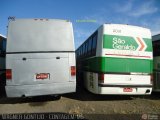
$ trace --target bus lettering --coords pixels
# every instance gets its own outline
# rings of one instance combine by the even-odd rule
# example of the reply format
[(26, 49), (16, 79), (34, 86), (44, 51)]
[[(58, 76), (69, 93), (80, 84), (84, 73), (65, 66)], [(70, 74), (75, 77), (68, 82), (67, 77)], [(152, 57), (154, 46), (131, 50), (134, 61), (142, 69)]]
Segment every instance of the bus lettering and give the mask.
[(135, 45), (134, 47), (131, 43), (131, 45), (125, 44), (127, 42), (125, 40), (115, 37), (113, 39), (113, 43), (112, 47), (115, 49), (126, 50), (136, 50)]

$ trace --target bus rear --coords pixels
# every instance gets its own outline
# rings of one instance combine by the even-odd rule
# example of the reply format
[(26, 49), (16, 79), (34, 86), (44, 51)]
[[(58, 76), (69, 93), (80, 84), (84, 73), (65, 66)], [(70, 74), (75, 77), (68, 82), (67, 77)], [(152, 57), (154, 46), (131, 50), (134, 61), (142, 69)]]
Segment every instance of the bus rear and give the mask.
[(145, 28), (134, 26), (129, 25), (109, 24), (105, 24), (103, 25), (102, 36), (102, 45), (101, 72), (98, 76), (98, 92), (101, 94), (113, 94), (134, 95), (147, 95), (151, 94), (152, 88), (152, 67), (153, 62), (152, 47), (151, 34), (150, 30)]
[(14, 19), (9, 21), (7, 41), (6, 66), (6, 92), (8, 97), (16, 97), (33, 96), (50, 95), (54, 95), (56, 96), (64, 93), (68, 93), (75, 92), (76, 88), (75, 64), (75, 53), (73, 33), (72, 23), (68, 21), (64, 20), (46, 19)]

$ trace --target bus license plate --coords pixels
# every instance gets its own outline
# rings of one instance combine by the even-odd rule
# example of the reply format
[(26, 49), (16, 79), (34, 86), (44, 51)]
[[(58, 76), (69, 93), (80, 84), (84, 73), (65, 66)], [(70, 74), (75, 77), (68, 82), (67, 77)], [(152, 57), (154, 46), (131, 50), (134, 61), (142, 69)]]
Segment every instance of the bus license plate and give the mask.
[(134, 90), (131, 88), (123, 88), (123, 92), (132, 92)]
[(49, 79), (49, 73), (38, 73), (40, 74), (36, 74), (36, 79), (39, 79), (37, 80), (42, 79)]

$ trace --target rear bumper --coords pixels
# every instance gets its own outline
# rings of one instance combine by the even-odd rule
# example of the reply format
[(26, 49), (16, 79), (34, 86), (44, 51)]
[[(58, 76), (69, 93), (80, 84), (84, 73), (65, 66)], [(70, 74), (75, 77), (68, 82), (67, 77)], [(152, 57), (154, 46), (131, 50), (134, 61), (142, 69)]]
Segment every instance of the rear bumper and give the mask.
[(57, 95), (61, 94), (68, 93), (76, 92), (76, 82), (69, 82), (65, 83), (58, 83), (44, 84), (28, 85), (17, 85), (7, 86), (5, 87), (6, 91), (7, 97), (17, 97), (28, 96), (26, 97), (30, 96), (34, 96), (49, 95)]
[(141, 85), (115, 85), (111, 84), (113, 85), (105, 84), (98, 84), (98, 86), (103, 87), (142, 87), (140, 88), (148, 87), (152, 87), (154, 85), (149, 84), (145, 85), (147, 84)]
[[(150, 95), (152, 91), (152, 85), (99, 85), (98, 88), (98, 94), (105, 94), (120, 95)], [(131, 92), (124, 92), (123, 89), (125, 88), (131, 88), (134, 90)]]

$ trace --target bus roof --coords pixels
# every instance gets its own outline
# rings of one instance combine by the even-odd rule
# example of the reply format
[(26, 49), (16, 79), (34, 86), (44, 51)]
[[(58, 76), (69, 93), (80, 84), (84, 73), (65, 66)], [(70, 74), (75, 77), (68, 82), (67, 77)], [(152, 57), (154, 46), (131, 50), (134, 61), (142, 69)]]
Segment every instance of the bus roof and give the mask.
[(49, 18), (51, 19), (47, 18), (13, 18), (9, 20), (13, 21), (17, 20), (15, 21), (20, 20), (35, 20), (46, 21), (50, 20), (54, 21), (58, 21), (59, 23), (59, 21), (64, 22), (70, 22), (70, 20), (60, 19), (53, 19)]
[(122, 26), (126, 26), (135, 27), (138, 28), (136, 27), (144, 29), (148, 29), (148, 28), (141, 26), (132, 25), (128, 24), (118, 24), (110, 23), (106, 23), (102, 25), (109, 25)]
[(4, 35), (0, 34), (0, 37), (5, 38), (6, 38)]
[(160, 34), (159, 34), (152, 36), (152, 40), (155, 41), (160, 40)]

